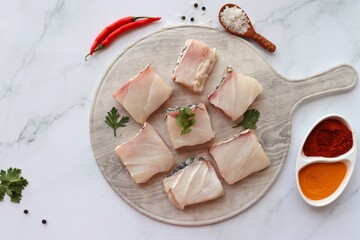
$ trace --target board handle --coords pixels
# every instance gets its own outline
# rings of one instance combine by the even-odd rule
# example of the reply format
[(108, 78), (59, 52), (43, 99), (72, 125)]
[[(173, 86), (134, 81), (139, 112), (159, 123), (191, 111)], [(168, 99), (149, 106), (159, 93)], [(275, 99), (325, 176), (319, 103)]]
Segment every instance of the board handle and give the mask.
[(301, 103), (307, 100), (318, 97), (328, 95), (335, 93), (339, 93), (348, 91), (352, 89), (357, 83), (358, 75), (355, 69), (350, 65), (346, 65), (337, 66), (325, 72), (305, 79), (293, 81), (289, 81), (289, 84), (293, 90), (296, 98), (295, 108)]

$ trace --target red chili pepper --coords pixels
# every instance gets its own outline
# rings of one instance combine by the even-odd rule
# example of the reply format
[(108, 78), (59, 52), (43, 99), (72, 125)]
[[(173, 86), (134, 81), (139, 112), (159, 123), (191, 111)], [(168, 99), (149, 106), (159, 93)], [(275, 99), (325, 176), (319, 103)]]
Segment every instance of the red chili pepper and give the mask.
[(98, 35), (92, 45), (90, 50), (90, 54), (91, 56), (94, 52), (96, 48), (107, 36), (118, 28), (124, 25), (135, 21), (138, 19), (143, 18), (148, 18), (146, 17), (141, 16), (139, 17), (130, 16), (122, 18), (111, 24), (102, 30)]
[[(97, 46), (94, 50), (93, 53), (98, 51), (106, 47), (116, 38), (123, 33), (132, 29), (146, 25), (152, 22), (157, 21), (161, 19), (161, 17), (149, 17), (147, 18), (146, 18), (131, 22), (126, 24), (119, 27), (114, 31), (112, 32), (99, 44)], [(85, 58), (86, 61), (87, 59), (87, 57), (92, 54), (89, 53)]]

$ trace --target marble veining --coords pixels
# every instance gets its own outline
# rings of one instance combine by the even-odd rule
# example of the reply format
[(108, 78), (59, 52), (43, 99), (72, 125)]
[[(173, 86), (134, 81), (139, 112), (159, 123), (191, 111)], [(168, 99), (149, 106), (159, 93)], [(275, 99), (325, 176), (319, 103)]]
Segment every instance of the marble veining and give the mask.
[(269, 212), (270, 212), (268, 216), (266, 217), (265, 222), (267, 224), (268, 224), (272, 221), (273, 215), (277, 214), (281, 208), (282, 207), (282, 203), (287, 200), (291, 193), (292, 194), (294, 190), (294, 188), (291, 188), (283, 197), (278, 200), (273, 208), (271, 208)]
[(63, 0), (57, 0), (55, 8), (47, 12), (44, 21), (43, 26), (43, 30), (38, 38), (32, 43), (30, 48), (27, 51), (22, 58), (21, 64), (15, 71), (13, 75), (10, 79), (10, 84), (6, 87), (4, 92), (0, 96), (0, 101), (10, 96), (14, 91), (15, 83), (24, 80), (27, 76), (27, 72), (29, 67), (36, 59), (36, 54), (38, 49), (46, 34), (52, 19), (61, 14), (65, 1)]
[(44, 117), (32, 119), (29, 119), (21, 131), (17, 139), (11, 142), (0, 142), (0, 147), (4, 146), (9, 147), (10, 147), (16, 144), (25, 143), (30, 143), (36, 140), (36, 138), (40, 136), (45, 133), (48, 128), (52, 126), (52, 125), (55, 121), (59, 121), (64, 115), (77, 108), (83, 108), (85, 107), (85, 103), (81, 103), (70, 106), (66, 109), (62, 113), (52, 114)]
[(353, 197), (359, 193), (359, 190), (360, 188), (356, 188), (356, 189), (346, 196), (346, 198), (339, 201), (330, 206), (329, 209), (323, 217), (318, 223), (314, 225), (303, 239), (305, 240), (312, 239), (316, 239), (316, 237), (312, 237), (317, 234), (317, 232), (321, 230), (322, 227), (326, 228), (326, 223), (332, 216), (336, 215), (336, 211), (344, 204), (349, 201), (352, 200), (352, 196)]
[(257, 24), (269, 25), (276, 24), (277, 22), (281, 23), (284, 27), (290, 28), (292, 25), (292, 21), (291, 17), (298, 11), (302, 11), (305, 8), (312, 7), (310, 6), (317, 2), (317, 0), (310, 0), (308, 1), (297, 1), (289, 3), (290, 2), (285, 2), (289, 5), (287, 5), (269, 13), (269, 14), (266, 18), (258, 20)]

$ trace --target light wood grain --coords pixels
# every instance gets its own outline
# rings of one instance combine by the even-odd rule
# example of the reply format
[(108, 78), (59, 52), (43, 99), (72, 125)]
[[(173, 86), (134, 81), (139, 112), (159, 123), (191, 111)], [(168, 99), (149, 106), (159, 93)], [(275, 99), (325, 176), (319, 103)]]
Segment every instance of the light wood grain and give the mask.
[[(291, 117), (297, 106), (305, 100), (315, 97), (347, 91), (355, 86), (357, 79), (357, 72), (350, 65), (341, 65), (321, 74), (306, 79), (295, 81), (289, 81), (274, 71), (256, 49), (242, 39), (221, 31), (204, 27), (185, 26), (165, 29), (145, 37), (130, 47), (117, 58), (107, 71), (100, 83), (94, 99), (90, 119), (90, 132), (92, 145), (95, 157), (101, 171), (111, 186), (121, 198), (141, 213), (160, 221), (172, 224), (190, 226), (216, 223), (237, 215), (251, 206), (262, 197), (274, 182), (280, 171), (287, 156), (291, 134)], [(104, 124), (106, 113), (113, 106), (117, 107), (121, 114), (129, 115), (111, 96), (114, 91), (144, 68), (148, 63), (175, 89), (169, 100), (162, 105), (148, 120), (158, 131), (172, 151), (178, 163), (191, 156), (202, 156), (213, 161), (208, 152), (208, 147), (213, 143), (242, 130), (232, 128), (233, 122), (219, 110), (208, 104), (206, 97), (212, 92), (221, 79), (225, 66), (231, 66), (237, 71), (255, 78), (263, 85), (264, 91), (256, 100), (251, 107), (258, 109), (261, 113), (256, 134), (265, 150), (271, 160), (271, 165), (261, 172), (255, 173), (235, 184), (230, 186), (223, 181), (225, 192), (223, 197), (213, 201), (188, 207), (183, 211), (178, 209), (171, 205), (163, 191), (162, 180), (165, 174), (159, 174), (145, 184), (139, 185), (133, 182), (114, 151), (116, 146), (126, 141), (138, 132), (141, 126), (132, 119), (126, 128), (118, 129), (118, 137), (114, 139), (111, 128)], [(216, 136), (212, 141), (195, 147), (185, 147), (178, 150), (172, 149), (163, 117), (168, 107), (180, 106), (200, 102), (207, 104), (212, 123)], [(216, 47), (219, 55), (218, 60), (206, 84), (203, 94), (195, 94), (172, 81), (171, 75), (178, 56), (188, 38), (193, 38), (206, 42), (212, 47)]]

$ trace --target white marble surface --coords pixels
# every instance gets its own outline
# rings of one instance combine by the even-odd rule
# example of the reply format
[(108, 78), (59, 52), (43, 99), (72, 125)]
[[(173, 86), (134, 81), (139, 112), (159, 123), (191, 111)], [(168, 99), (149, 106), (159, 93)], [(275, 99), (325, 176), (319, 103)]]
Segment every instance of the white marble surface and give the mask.
[[(0, 44), (2, 48), (0, 59), (0, 168), (19, 167), (30, 184), (23, 193), (23, 201), (19, 204), (11, 203), (7, 197), (0, 204), (0, 239), (47, 239), (251, 239), (360, 239), (360, 203), (360, 165), (356, 165), (353, 176), (346, 190), (333, 204), (323, 208), (314, 208), (307, 205), (297, 193), (294, 173), (296, 156), (301, 141), (308, 129), (318, 118), (331, 113), (341, 114), (347, 118), (356, 133), (360, 131), (360, 111), (357, 104), (360, 100), (359, 86), (347, 93), (318, 99), (302, 105), (294, 115), (291, 146), (283, 169), (273, 186), (261, 200), (245, 212), (225, 222), (203, 227), (179, 227), (161, 223), (144, 216), (133, 209), (114, 193), (100, 172), (92, 153), (89, 135), (89, 116), (92, 99), (96, 87), (106, 68), (123, 50), (143, 36), (165, 27), (182, 24), (181, 15), (195, 15), (195, 22), (219, 28), (216, 16), (218, 10), (226, 1), (199, 1), (199, 5), (207, 8), (206, 14), (201, 16), (201, 10), (194, 11), (191, 1), (140, 0), (124, 1), (68, 1), (62, 0), (36, 1), (3, 1), (0, 17)], [(337, 64), (350, 63), (360, 72), (360, 2), (356, 0), (322, 0), (292, 1), (288, 0), (258, 1), (245, 0), (237, 3), (242, 6), (250, 16), (257, 30), (277, 44), (277, 53), (270, 55), (260, 49), (270, 63), (280, 74), (293, 79), (303, 78), (326, 70)], [(119, 18), (128, 15), (158, 15), (163, 17), (161, 22), (127, 34), (105, 50), (86, 62), (82, 60), (97, 33), (106, 25)], [(49, 221), (47, 225), (40, 224), (43, 217)], [(23, 214), (25, 207), (31, 212), (27, 215)]]

